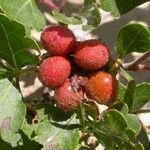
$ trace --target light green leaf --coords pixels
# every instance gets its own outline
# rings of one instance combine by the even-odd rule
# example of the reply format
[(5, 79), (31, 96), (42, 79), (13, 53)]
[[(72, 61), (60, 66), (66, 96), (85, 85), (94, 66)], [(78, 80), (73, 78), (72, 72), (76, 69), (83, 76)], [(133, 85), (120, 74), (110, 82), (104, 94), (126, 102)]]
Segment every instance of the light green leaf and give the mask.
[(126, 91), (127, 87), (123, 84), (120, 82), (119, 81), (118, 88), (117, 101), (118, 102), (123, 102), (124, 95)]
[(128, 106), (126, 103), (117, 103), (113, 105), (109, 108), (114, 109), (116, 109), (117, 110), (124, 115), (128, 114), (129, 111)]
[(9, 80), (5, 79), (1, 80), (0, 81), (0, 136), (3, 141), (10, 143), (13, 147), (17, 146), (17, 144), (21, 137), (17, 132), (21, 129), (25, 118), (26, 112), (26, 108), (22, 100), (22, 97), (18, 90), (11, 84)]
[(7, 70), (9, 69), (5, 67), (6, 66), (0, 65), (0, 79), (12, 77), (13, 74), (11, 70)]
[(95, 29), (96, 29), (96, 27), (100, 24), (101, 20), (100, 12), (99, 11), (97, 7), (95, 6), (94, 6), (89, 10), (85, 10), (87, 11), (83, 13), (86, 14), (85, 16), (87, 20), (87, 24), (82, 26), (83, 31), (88, 31), (86, 30), (91, 31)]
[[(43, 145), (43, 149), (45, 150), (51, 148), (58, 150), (66, 149), (66, 147), (71, 150), (76, 148), (78, 144), (79, 140), (79, 125), (75, 115), (74, 115), (70, 118), (65, 118), (69, 115), (65, 115), (65, 113), (61, 112), (55, 107), (50, 105), (45, 107), (40, 106), (37, 110), (38, 122), (37, 124), (27, 124), (29, 123), (25, 122), (23, 128), (23, 132), (33, 141), (35, 141)], [(50, 117), (50, 121), (49, 119)]]
[(73, 120), (68, 120), (67, 122), (63, 123), (56, 122), (50, 123), (49, 121), (45, 121), (40, 123), (39, 124), (35, 131), (36, 136), (32, 139), (35, 141), (43, 145), (43, 146), (45, 150), (50, 148), (52, 147), (56, 150), (61, 150), (66, 148), (71, 150), (75, 149), (78, 144), (79, 140), (79, 133), (78, 128), (75, 128), (73, 124), (74, 124)]
[(139, 6), (139, 5), (148, 1), (150, 0), (100, 0), (102, 9), (104, 9), (106, 11), (112, 12), (110, 13), (114, 16), (118, 16), (126, 13), (131, 10), (137, 6)]
[(136, 146), (140, 144), (135, 144), (131, 142), (131, 141), (124, 138), (119, 135), (111, 134), (109, 131), (105, 132), (103, 131), (98, 128), (95, 128), (94, 126), (93, 131), (93, 132), (96, 137), (101, 144), (108, 150), (139, 150), (141, 149), (137, 149)]
[(150, 50), (150, 31), (143, 26), (139, 24), (129, 24), (121, 29), (118, 34), (116, 45), (117, 51), (119, 55), (119, 57), (123, 58), (124, 57), (129, 53), (133, 52), (137, 52), (142, 53)]
[(9, 63), (12, 67), (12, 69), (17, 70), (18, 70), (25, 66), (26, 65), (32, 64), (33, 65), (37, 63), (37, 58), (31, 54), (28, 50), (28, 49), (32, 48), (37, 49), (39, 48), (36, 42), (33, 40), (27, 37), (25, 37), (25, 30), (23, 26), (19, 23), (15, 21), (11, 20), (10, 20), (5, 16), (1, 14), (0, 17), (0, 33), (1, 37), (0, 42), (0, 58), (4, 60)]
[(134, 95), (136, 87), (135, 81), (133, 80), (129, 81), (128, 84), (127, 89), (124, 95), (124, 98), (123, 102), (127, 104), (129, 108), (129, 110), (130, 110), (133, 104), (134, 99)]
[(144, 128), (142, 128), (142, 129), (138, 137), (137, 136), (137, 141), (140, 141), (143, 145), (145, 150), (149, 150), (150, 146), (149, 148), (150, 144), (150, 142), (148, 136), (148, 135)]
[(129, 115), (125, 115), (125, 117), (127, 122), (128, 128), (127, 126), (126, 132), (129, 136), (132, 141), (134, 139), (140, 134), (141, 130), (141, 123), (139, 119), (136, 115), (132, 114), (127, 114)]
[(26, 32), (30, 34), (31, 29), (34, 29), (40, 31), (46, 24), (46, 19), (45, 21), (44, 16), (39, 9), (37, 5), (35, 0), (4, 0), (0, 0), (0, 5), (2, 9), (3, 12), (11, 19), (16, 20), (23, 24), (25, 26)]
[(80, 11), (84, 12), (85, 11), (90, 9), (93, 4), (94, 3), (96, 3), (92, 0), (84, 0), (84, 2)]
[(115, 134), (119, 134), (123, 132), (127, 127), (127, 123), (123, 115), (118, 111), (114, 109), (111, 109), (107, 111), (103, 114), (103, 120), (101, 122), (102, 127), (104, 131), (108, 131)]
[(148, 102), (150, 101), (150, 83), (143, 83), (138, 85), (137, 84), (135, 91), (133, 103), (131, 108), (131, 112), (133, 112), (137, 111)]
[(78, 18), (72, 17), (67, 17), (66, 15), (54, 10), (52, 11), (54, 18), (55, 18), (60, 22), (66, 24), (71, 24), (76, 25), (81, 23), (81, 22)]

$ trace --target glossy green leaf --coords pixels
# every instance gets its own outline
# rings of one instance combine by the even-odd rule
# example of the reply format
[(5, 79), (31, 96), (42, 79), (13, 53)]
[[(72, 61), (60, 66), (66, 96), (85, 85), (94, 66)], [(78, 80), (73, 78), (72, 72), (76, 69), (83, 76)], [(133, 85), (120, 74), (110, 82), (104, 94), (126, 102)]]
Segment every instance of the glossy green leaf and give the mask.
[(112, 12), (110, 13), (114, 16), (118, 16), (126, 13), (131, 10), (137, 6), (139, 6), (139, 5), (149, 1), (150, 0), (127, 0), (129, 1), (123, 0), (100, 0), (102, 9), (104, 9), (106, 11)]
[(21, 136), (17, 133), (22, 127), (25, 118), (26, 112), (26, 108), (22, 100), (22, 97), (18, 90), (11, 84), (9, 80), (5, 79), (1, 80), (0, 81), (0, 136), (3, 141), (10, 143), (13, 147), (17, 146), (18, 141), (20, 141)]
[(23, 24), (25, 27), (26, 32), (30, 34), (32, 28), (33, 29), (40, 31), (46, 24), (46, 21), (43, 14), (42, 14), (37, 5), (35, 0), (4, 0), (0, 0), (0, 5), (4, 14), (5, 14), (11, 19), (16, 20)]
[(117, 39), (116, 45), (117, 51), (119, 55), (120, 58), (124, 57), (129, 53), (133, 52), (137, 52), (142, 53), (147, 51), (150, 50), (150, 31), (143, 26), (139, 24), (129, 24), (121, 29), (118, 34)]
[(0, 58), (4, 60), (10, 65), (12, 66), (12, 70), (14, 67), (14, 70), (18, 70), (27, 65), (33, 65), (37, 63), (37, 58), (31, 54), (28, 50), (31, 48), (37, 49), (39, 48), (36, 42), (33, 40), (27, 37), (25, 37), (25, 30), (23, 26), (19, 23), (15, 21), (11, 20), (10, 20), (5, 16), (1, 14), (0, 17), (0, 36), (1, 34), (0, 41)]
[(81, 22), (78, 18), (72, 17), (68, 17), (65, 15), (57, 11), (53, 10), (52, 12), (54, 17), (55, 18), (60, 22), (66, 24), (72, 24), (76, 25), (81, 23)]
[(131, 107), (131, 112), (133, 112), (137, 111), (148, 102), (150, 101), (150, 83), (143, 83), (138, 85), (137, 84), (135, 91), (133, 103)]

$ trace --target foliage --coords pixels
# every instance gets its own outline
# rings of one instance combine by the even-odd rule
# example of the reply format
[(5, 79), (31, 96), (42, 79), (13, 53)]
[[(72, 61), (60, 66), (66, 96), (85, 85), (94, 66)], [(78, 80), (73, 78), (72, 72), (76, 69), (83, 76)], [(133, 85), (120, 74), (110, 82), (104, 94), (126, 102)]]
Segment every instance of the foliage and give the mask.
[[(143, 126), (136, 114), (146, 103), (150, 101), (150, 83), (144, 82), (137, 85), (135, 81), (126, 70), (123, 65), (125, 57), (132, 52), (144, 53), (150, 51), (150, 30), (140, 24), (128, 24), (120, 29), (118, 32), (116, 43), (116, 51), (118, 55), (114, 63), (120, 66), (115, 68), (127, 81), (127, 85), (119, 81), (119, 86), (118, 90), (117, 101), (101, 114), (100, 115), (97, 109), (97, 105), (93, 102), (81, 104), (81, 107), (74, 112), (68, 114), (61, 112), (58, 108), (51, 104), (40, 104), (35, 108), (30, 110), (24, 102), (24, 98), (19, 87), (19, 82), (18, 80), (21, 74), (35, 69), (42, 59), (33, 53), (33, 49), (39, 51), (40, 49), (40, 44), (31, 37), (31, 30), (41, 31), (46, 24), (46, 20), (39, 6), (39, 3), (34, 0), (4, 0), (0, 0), (0, 149), (22, 149), (41, 149), (45, 150), (49, 149), (56, 150), (65, 150), (90, 149), (88, 145), (81, 145), (81, 138), (79, 133), (83, 132), (88, 133), (96, 137), (99, 143), (100, 143), (108, 150), (141, 150), (148, 149), (149, 142), (147, 135), (144, 131), (142, 126)], [(149, 0), (102, 0), (98, 1), (94, 0), (85, 0), (78, 12), (73, 16), (67, 16), (64, 12), (57, 10), (52, 10), (51, 14), (54, 16), (59, 23), (67, 25), (81, 25), (83, 31), (91, 31), (100, 26), (101, 19), (100, 8), (111, 13), (114, 17), (122, 15), (143, 3), (147, 2)], [(35, 118), (38, 118), (37, 122), (33, 122)], [(120, 59), (121, 63), (117, 64)]]

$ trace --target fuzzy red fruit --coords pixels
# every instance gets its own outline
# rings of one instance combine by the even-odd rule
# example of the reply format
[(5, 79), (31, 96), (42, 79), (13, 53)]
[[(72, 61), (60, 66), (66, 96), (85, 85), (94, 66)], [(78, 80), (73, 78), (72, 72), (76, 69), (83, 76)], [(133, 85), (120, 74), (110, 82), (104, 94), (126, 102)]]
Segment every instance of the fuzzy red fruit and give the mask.
[(65, 112), (69, 112), (74, 110), (78, 105), (79, 107), (79, 105), (83, 98), (83, 93), (81, 89), (76, 93), (72, 87), (72, 85), (70, 81), (68, 79), (66, 82), (55, 91), (54, 98), (56, 103), (59, 108)]
[(76, 49), (74, 55), (74, 59), (76, 64), (85, 69), (90, 70), (95, 70), (100, 68), (104, 66), (108, 62), (109, 56), (109, 51), (106, 45), (100, 41), (98, 40), (86, 40), (79, 44), (79, 45)]
[(73, 49), (76, 42), (75, 36), (74, 35), (71, 30), (70, 30), (67, 28), (63, 26), (59, 26), (61, 25), (57, 26), (49, 26), (42, 32), (41, 37), (41, 42), (44, 48), (53, 55), (56, 55), (65, 56), (72, 52)]
[(90, 77), (86, 85), (86, 91), (87, 97), (88, 97), (96, 101), (101, 104), (108, 104), (112, 103), (116, 99), (118, 88), (118, 83), (114, 76), (109, 73), (101, 72), (99, 72), (95, 74)]
[(40, 80), (43, 84), (45, 86), (50, 87), (54, 88), (52, 87), (57, 87), (64, 83), (66, 81), (70, 74), (71, 68), (71, 66), (69, 60), (67, 60), (67, 59), (60, 56), (52, 56), (54, 57), (50, 57), (44, 60), (41, 64), (39, 68), (38, 75), (38, 76)]

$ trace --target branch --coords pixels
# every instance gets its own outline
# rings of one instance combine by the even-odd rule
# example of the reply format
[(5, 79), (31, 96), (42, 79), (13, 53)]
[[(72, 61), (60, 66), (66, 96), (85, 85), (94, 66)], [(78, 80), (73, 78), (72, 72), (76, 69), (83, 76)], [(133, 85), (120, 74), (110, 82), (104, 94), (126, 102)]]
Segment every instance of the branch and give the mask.
[(141, 71), (142, 70), (150, 70), (150, 66), (147, 66), (143, 64), (139, 64), (147, 58), (150, 57), (150, 51), (148, 51), (134, 61), (132, 62), (123, 64), (124, 69), (127, 70), (137, 71), (137, 70)]
[(57, 10), (61, 12), (62, 12), (67, 1), (68, 0), (61, 0), (60, 5), (58, 6), (55, 4), (53, 4), (55, 3), (50, 0), (39, 0), (40, 3), (44, 5), (48, 8), (54, 10), (52, 9)]
[[(148, 65), (140, 64), (136, 66), (128, 66), (128, 63), (124, 64), (123, 66), (126, 70), (135, 71), (150, 71), (150, 65), (146, 66)], [(126, 65), (127, 65), (127, 66), (126, 67)]]
[(56, 10), (59, 10), (58, 6), (57, 6), (50, 0), (39, 0), (40, 3), (44, 5), (48, 8), (54, 10), (52, 9)]
[(61, 0), (59, 7), (59, 11), (62, 12), (67, 1), (68, 0)]
[(150, 109), (142, 109), (136, 112), (135, 113), (135, 114), (146, 113), (150, 113)]

